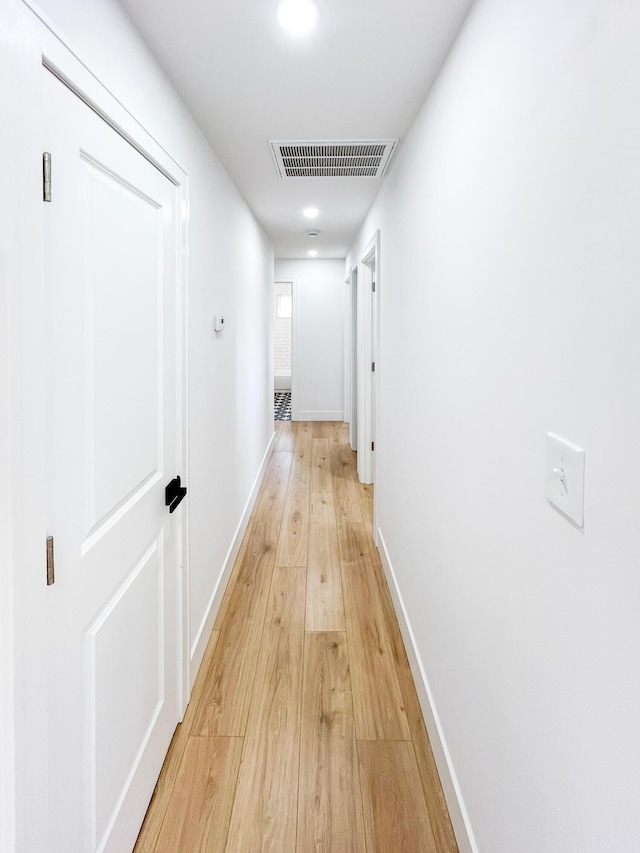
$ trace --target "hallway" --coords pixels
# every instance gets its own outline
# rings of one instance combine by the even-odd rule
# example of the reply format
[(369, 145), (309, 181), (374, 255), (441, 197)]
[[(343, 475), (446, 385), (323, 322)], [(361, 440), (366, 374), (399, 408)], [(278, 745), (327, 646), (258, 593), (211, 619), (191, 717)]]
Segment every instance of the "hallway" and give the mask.
[(275, 449), (216, 622), (184, 721), (176, 731), (134, 853), (195, 853), (271, 851), (275, 853), (350, 853), (453, 853), (457, 850), (395, 614), (372, 533), (372, 488), (358, 483), (346, 424), (336, 423), (277, 422)]

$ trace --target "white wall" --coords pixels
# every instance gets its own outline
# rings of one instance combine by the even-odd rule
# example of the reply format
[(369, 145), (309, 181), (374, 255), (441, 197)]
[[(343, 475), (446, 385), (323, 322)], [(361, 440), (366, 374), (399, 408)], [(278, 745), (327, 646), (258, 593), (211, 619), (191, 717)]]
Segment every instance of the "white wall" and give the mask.
[(298, 420), (343, 420), (344, 399), (344, 260), (291, 260), (277, 259), (275, 266), (275, 280), (295, 280), (294, 297), (293, 417)]
[[(437, 82), (404, 145), (353, 248), (349, 262), (380, 227), (381, 396), (376, 489), (380, 530), (398, 585), (478, 850), (488, 853), (631, 853), (640, 849), (640, 393), (640, 51), (640, 5), (622, 0), (478, 0)], [(551, 429), (586, 449), (585, 528), (578, 531), (544, 500), (544, 442)]]

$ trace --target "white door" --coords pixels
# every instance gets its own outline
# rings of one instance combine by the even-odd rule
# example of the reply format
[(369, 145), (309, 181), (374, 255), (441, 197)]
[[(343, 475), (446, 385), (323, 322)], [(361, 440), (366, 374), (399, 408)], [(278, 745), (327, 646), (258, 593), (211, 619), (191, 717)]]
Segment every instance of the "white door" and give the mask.
[(176, 186), (53, 75), (44, 69), (45, 147), (52, 155), (52, 202), (45, 205), (45, 258), (49, 324), (48, 431), (49, 534), (54, 537), (55, 584), (48, 589), (48, 706), (43, 713), (49, 735), (50, 845), (46, 853), (130, 853), (179, 716), (179, 577), (180, 509), (171, 515), (165, 505), (165, 485), (178, 474), (179, 449)]
[(350, 432), (350, 445), (352, 450), (357, 451), (358, 447), (357, 437), (358, 433), (358, 277), (357, 266), (351, 272), (351, 311), (350, 315), (351, 325), (351, 349), (350, 358), (351, 380), (351, 409)]

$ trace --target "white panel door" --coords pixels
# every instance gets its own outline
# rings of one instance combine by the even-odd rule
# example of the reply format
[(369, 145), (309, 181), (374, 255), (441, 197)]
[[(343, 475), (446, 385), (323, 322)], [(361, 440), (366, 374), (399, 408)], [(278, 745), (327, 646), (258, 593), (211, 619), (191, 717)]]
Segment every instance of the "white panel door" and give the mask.
[(52, 153), (53, 200), (45, 206), (45, 248), (49, 328), (48, 531), (55, 539), (55, 584), (49, 588), (48, 706), (42, 720), (49, 720), (50, 853), (130, 853), (179, 716), (180, 509), (171, 515), (165, 505), (165, 486), (179, 472), (177, 190), (169, 180), (52, 74), (44, 70), (45, 148)]

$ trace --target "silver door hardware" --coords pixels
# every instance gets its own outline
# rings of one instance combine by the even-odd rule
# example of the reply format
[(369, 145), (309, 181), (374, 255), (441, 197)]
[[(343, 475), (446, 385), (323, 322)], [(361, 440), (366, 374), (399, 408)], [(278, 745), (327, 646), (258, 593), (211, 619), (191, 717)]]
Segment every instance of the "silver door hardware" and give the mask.
[(43, 200), (46, 202), (51, 202), (51, 154), (48, 152), (43, 152)]
[(46, 540), (46, 553), (47, 575), (47, 585), (49, 586), (55, 583), (54, 549), (54, 538), (50, 535)]

